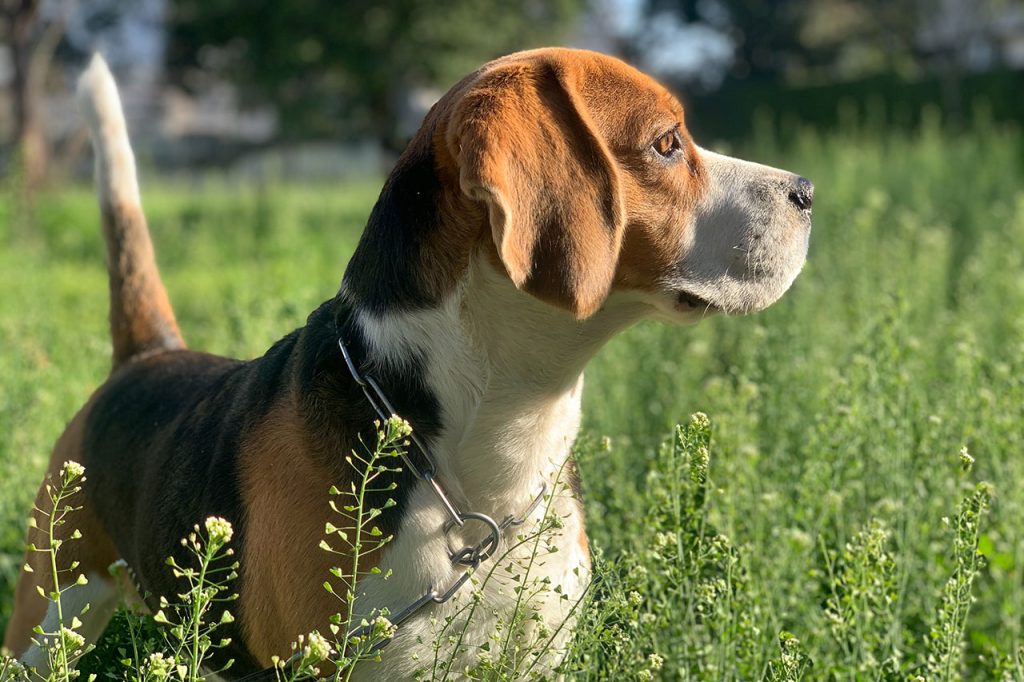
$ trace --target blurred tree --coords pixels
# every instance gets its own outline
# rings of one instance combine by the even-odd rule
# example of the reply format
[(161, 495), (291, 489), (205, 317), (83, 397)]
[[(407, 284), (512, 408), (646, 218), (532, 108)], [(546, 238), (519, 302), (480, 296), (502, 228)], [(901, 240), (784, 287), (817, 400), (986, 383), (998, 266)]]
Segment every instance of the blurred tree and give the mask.
[(586, 0), (529, 0), (520, 3), (497, 0), (395, 0), (383, 3), (366, 0), (254, 0), (246, 4), (226, 0), (173, 0), (170, 10), (171, 31), (168, 60), (171, 76), (189, 88), (206, 74), (229, 79), (239, 87), (244, 102), (272, 103), (279, 113), (281, 137), (373, 135), (390, 149), (403, 147), (407, 131), (400, 130), (398, 118), (413, 88), (445, 88), (490, 57), (558, 39), (580, 12)]
[(768, 78), (792, 81), (829, 80), (880, 71), (904, 70), (915, 62), (914, 41), (916, 32), (928, 9), (921, 0), (772, 0), (645, 0), (644, 13), (654, 21), (665, 14), (676, 15), (684, 24), (704, 24), (728, 36), (735, 50), (729, 75), (735, 78)]
[[(783, 88), (791, 92), (831, 89), (831, 98), (812, 96), (802, 100), (810, 109), (790, 106), (788, 97), (765, 108), (779, 114), (779, 119), (833, 121), (835, 103), (841, 99), (856, 101), (861, 114), (910, 120), (925, 102), (939, 104), (945, 124), (955, 127), (966, 122), (972, 97), (994, 101), (1001, 112), (1017, 112), (1020, 98), (1016, 88), (990, 90), (973, 77), (987, 71), (1020, 70), (1019, 43), (1024, 27), (1024, 0), (628, 0), (618, 0), (638, 15), (620, 35), (613, 35), (618, 47), (625, 43), (624, 52), (690, 97), (712, 102), (723, 112), (739, 112), (730, 125), (703, 124), (723, 137), (748, 128), (749, 122), (739, 123), (752, 105), (761, 106)], [(712, 60), (664, 59), (666, 48), (681, 53), (700, 53), (699, 42), (716, 45)], [(937, 98), (929, 86), (910, 93), (906, 85), (926, 82), (936, 85)], [(743, 92), (760, 92), (760, 99), (748, 99)], [(600, 0), (611, 7), (617, 0)]]
[[(11, 90), (14, 118), (13, 146), (20, 159), (26, 192), (32, 192), (45, 177), (48, 161), (48, 148), (41, 119), (40, 97), (50, 62), (64, 32), (64, 11), (47, 20), (40, 20), (40, 0), (0, 0), (0, 40), (9, 46), (12, 70)], [(66, 11), (66, 6), (59, 9)]]

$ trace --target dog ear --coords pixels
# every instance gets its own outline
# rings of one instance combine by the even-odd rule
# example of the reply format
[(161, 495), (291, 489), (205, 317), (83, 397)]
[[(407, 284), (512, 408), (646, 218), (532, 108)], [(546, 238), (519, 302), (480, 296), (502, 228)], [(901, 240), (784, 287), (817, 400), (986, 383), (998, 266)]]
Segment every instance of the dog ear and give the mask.
[(610, 291), (622, 241), (624, 213), (617, 169), (577, 90), (571, 74), (562, 64), (521, 62), (504, 65), (478, 76), (455, 106), (446, 132), (448, 148), (458, 165), (461, 190), (469, 197), (486, 203), (493, 240), (505, 269), (516, 286), (542, 300), (569, 310), (580, 320), (598, 311)]

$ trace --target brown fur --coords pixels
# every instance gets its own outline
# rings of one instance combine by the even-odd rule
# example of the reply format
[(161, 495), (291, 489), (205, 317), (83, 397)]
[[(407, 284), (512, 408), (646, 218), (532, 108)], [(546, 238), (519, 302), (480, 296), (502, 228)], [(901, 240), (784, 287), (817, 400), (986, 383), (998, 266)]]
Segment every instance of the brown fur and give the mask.
[(141, 207), (132, 202), (107, 200), (102, 207), (102, 224), (107, 250), (110, 296), (110, 322), (113, 352), (113, 364), (115, 368), (134, 356), (151, 351), (184, 348), (185, 344), (178, 327), (168, 296), (160, 278), (144, 214)]
[[(521, 289), (585, 318), (597, 310), (611, 288), (657, 290), (661, 274), (671, 269), (673, 256), (691, 212), (705, 189), (700, 158), (686, 130), (682, 105), (656, 81), (620, 62), (588, 53), (554, 49), (521, 53), (497, 60), (463, 80), (435, 105), (395, 169), (397, 174), (412, 159), (429, 152), (443, 189), (437, 208), (445, 229), (434, 232), (419, 254), (419, 282), (432, 300), (441, 300), (455, 288), (474, 250), (484, 249)], [(644, 157), (656, 137), (673, 128), (678, 128), (688, 154), (686, 167), (660, 167)]]
[[(513, 283), (543, 300), (567, 307), (580, 317), (587, 317), (597, 310), (610, 288), (622, 232), (622, 213), (618, 175), (602, 139), (597, 134), (586, 110), (575, 95), (574, 70), (552, 63), (511, 63), (497, 68), (479, 79), (453, 110), (448, 132), (449, 147), (460, 168), (460, 187), (465, 194), (487, 204), (493, 241)], [(568, 200), (552, 202), (552, 196)]]
[[(242, 497), (249, 532), (241, 562), (245, 567), (245, 589), (240, 592), (241, 625), (249, 649), (258, 661), (269, 662), (272, 656), (287, 651), (296, 634), (315, 628), (322, 632), (328, 632), (328, 618), (343, 609), (343, 604), (324, 591), (308, 589), (324, 582), (333, 566), (347, 576), (351, 570), (350, 555), (340, 556), (314, 550), (325, 536), (324, 525), (330, 498), (324, 482), (335, 478), (336, 470), (320, 465), (321, 457), (313, 453), (293, 400), (287, 398), (270, 412), (263, 423), (242, 446), (247, 455), (241, 467)], [(362, 558), (360, 573), (374, 566), (374, 556)], [(342, 525), (340, 518), (332, 518), (338, 526)], [(339, 505), (344, 503), (344, 498), (335, 498)], [(327, 539), (338, 546), (337, 538)]]
[[(441, 298), (454, 287), (472, 251), (483, 246), (521, 289), (585, 318), (597, 310), (612, 287), (655, 290), (661, 273), (668, 271), (687, 219), (705, 188), (699, 156), (686, 131), (681, 104), (657, 82), (625, 64), (592, 54), (556, 49), (521, 53), (497, 60), (464, 80), (435, 106), (411, 147), (433, 144), (438, 173), (447, 189), (441, 210), (450, 229), (440, 231), (423, 254), (435, 298)], [(652, 141), (671, 128), (678, 128), (689, 160), (685, 168), (661, 168), (644, 158)]]

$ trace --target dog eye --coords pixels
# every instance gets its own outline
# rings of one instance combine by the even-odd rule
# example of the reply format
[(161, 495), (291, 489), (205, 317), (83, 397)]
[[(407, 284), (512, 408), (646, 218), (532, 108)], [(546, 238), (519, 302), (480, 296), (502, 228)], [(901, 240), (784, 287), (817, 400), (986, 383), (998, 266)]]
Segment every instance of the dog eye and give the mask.
[(654, 150), (660, 155), (666, 158), (670, 158), (683, 147), (681, 141), (676, 130), (672, 130), (664, 134), (657, 139), (653, 146)]

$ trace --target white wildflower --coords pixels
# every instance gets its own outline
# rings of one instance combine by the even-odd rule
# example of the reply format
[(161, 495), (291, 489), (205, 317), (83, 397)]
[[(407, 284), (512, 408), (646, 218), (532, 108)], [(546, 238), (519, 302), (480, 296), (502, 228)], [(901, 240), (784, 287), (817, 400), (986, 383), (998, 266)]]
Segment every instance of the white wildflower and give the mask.
[(408, 437), (412, 432), (411, 424), (403, 418), (397, 415), (392, 415), (388, 420), (387, 424), (389, 429), (395, 434), (396, 438), (401, 438)]
[(334, 652), (329, 642), (322, 636), (318, 632), (314, 631), (308, 635), (306, 650), (309, 657), (319, 661), (327, 660)]
[(211, 543), (223, 544), (229, 542), (233, 535), (233, 529), (230, 522), (220, 517), (208, 517), (205, 522), (205, 527)]
[(387, 639), (394, 637), (397, 627), (389, 619), (382, 615), (378, 615), (373, 622), (373, 627), (375, 636)]
[(963, 471), (969, 471), (975, 462), (975, 458), (970, 454), (966, 445), (964, 445), (959, 452), (959, 458)]
[(84, 466), (77, 462), (68, 460), (64, 462), (61, 471), (62, 480), (68, 482), (72, 481), (82, 476), (85, 472)]
[(72, 652), (77, 651), (83, 647), (85, 643), (85, 639), (83, 635), (69, 628), (61, 626), (60, 635), (61, 644), (67, 652)]
[(165, 657), (163, 653), (157, 652), (149, 655), (146, 665), (148, 675), (151, 679), (158, 680), (163, 680), (169, 677), (175, 668), (175, 662), (173, 658), (169, 657)]

